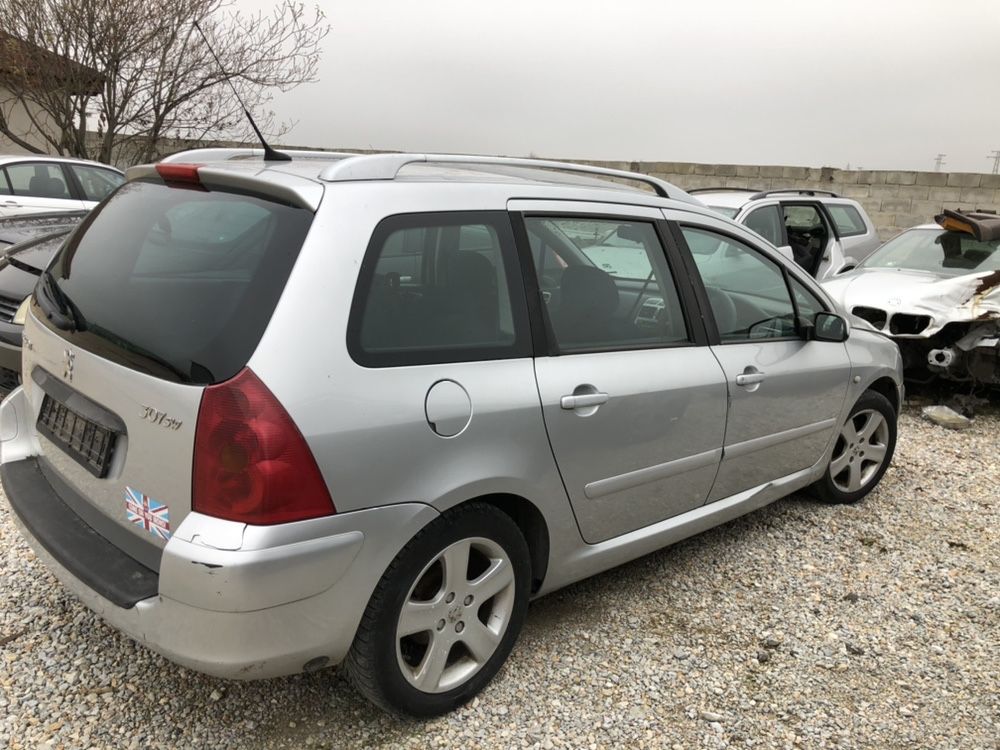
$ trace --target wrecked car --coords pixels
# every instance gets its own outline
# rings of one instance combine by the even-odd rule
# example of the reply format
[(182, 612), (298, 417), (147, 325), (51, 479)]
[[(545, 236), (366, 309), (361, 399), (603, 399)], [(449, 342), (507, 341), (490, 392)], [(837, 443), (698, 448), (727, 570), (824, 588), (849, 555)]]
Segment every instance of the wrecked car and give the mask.
[(848, 311), (892, 337), (900, 347), (908, 380), (923, 382), (936, 378), (982, 385), (1000, 385), (1000, 218), (993, 214), (946, 211), (935, 222), (908, 229), (887, 242), (854, 270), (822, 284), (826, 290)]

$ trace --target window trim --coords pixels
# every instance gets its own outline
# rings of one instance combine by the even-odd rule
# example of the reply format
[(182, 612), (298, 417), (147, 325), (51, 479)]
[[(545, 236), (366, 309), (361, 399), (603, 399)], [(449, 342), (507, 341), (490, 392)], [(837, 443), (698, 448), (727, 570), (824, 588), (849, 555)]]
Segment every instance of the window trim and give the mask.
[[(672, 237), (663, 219), (633, 214), (574, 210), (567, 205), (567, 210), (515, 211), (510, 212), (515, 235), (531, 323), (534, 356), (571, 356), (587, 354), (678, 348), (708, 345), (708, 332), (701, 325), (701, 317), (691, 313), (698, 308), (686, 274), (681, 272), (684, 267), (681, 256), (672, 242)], [(581, 347), (566, 351), (561, 350), (542, 301), (540, 286), (533, 258), (525, 220), (529, 218), (631, 222), (652, 225), (676, 290), (687, 333), (686, 340), (674, 342), (653, 342), (646, 344), (625, 344), (618, 346)]]
[[(385, 216), (374, 227), (357, 276), (349, 314), (346, 336), (347, 351), (355, 363), (365, 368), (388, 368), (525, 358), (532, 356), (532, 337), (529, 330), (529, 321), (514, 235), (507, 212), (503, 210), (412, 212)], [(512, 344), (504, 346), (434, 348), (406, 351), (366, 351), (361, 344), (361, 325), (378, 262), (385, 242), (392, 233), (407, 229), (433, 227), (461, 226), (471, 224), (486, 224), (497, 232), (510, 301), (515, 338)]]

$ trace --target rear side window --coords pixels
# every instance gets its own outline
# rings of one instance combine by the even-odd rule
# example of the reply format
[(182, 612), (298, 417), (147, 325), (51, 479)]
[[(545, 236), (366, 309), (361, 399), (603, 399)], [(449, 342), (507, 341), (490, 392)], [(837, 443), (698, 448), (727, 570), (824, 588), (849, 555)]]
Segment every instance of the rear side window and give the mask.
[(745, 226), (754, 231), (776, 246), (784, 246), (783, 224), (777, 205), (772, 205), (757, 209), (750, 213), (743, 222)]
[(838, 231), (841, 236), (855, 236), (867, 233), (867, 228), (857, 209), (850, 205), (828, 204), (825, 206), (829, 212)]
[(496, 359), (530, 355), (524, 300), (509, 221), (505, 212), (455, 212), (401, 215), (384, 219), (374, 231), (360, 274), (349, 323), (348, 344), (351, 355), (361, 365), (375, 367), (398, 366)]
[(203, 384), (219, 382), (234, 376), (247, 363), (270, 319), (312, 221), (312, 212), (248, 195), (175, 188), (152, 182), (136, 182), (126, 185), (93, 212), (56, 257), (51, 270), (59, 289), (74, 310), (76, 332), (60, 332), (76, 345), (133, 368), (171, 380)]
[(662, 246), (653, 224), (641, 221), (568, 217), (526, 217), (525, 222), (529, 237), (550, 238), (551, 242), (562, 238), (576, 246), (576, 252), (566, 252), (562, 265), (553, 265), (547, 257), (533, 251), (547, 319), (559, 352), (566, 353), (653, 347), (687, 343), (689, 339), (678, 293)]

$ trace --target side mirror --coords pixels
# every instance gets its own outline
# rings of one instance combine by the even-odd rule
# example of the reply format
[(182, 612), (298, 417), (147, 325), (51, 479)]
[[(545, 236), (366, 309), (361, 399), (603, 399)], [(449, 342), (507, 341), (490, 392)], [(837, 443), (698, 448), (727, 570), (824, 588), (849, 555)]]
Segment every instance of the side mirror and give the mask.
[(847, 340), (849, 335), (849, 328), (845, 319), (839, 314), (824, 311), (815, 314), (809, 338), (816, 341), (835, 342), (843, 342)]

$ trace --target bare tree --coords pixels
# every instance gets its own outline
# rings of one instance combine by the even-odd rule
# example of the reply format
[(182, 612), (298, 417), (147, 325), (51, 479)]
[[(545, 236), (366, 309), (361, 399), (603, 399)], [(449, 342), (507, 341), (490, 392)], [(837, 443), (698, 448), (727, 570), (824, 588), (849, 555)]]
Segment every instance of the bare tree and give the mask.
[[(230, 0), (0, 0), (0, 132), (24, 148), (110, 162), (150, 161), (162, 154), (166, 140), (245, 139), (249, 132), (240, 106), (225, 81), (229, 78), (269, 136), (276, 137), (287, 131), (288, 123), (277, 123), (267, 107), (275, 93), (315, 80), (321, 42), (330, 29), (318, 7), (309, 14), (301, 3), (285, 0), (270, 13), (247, 14), (234, 9)], [(16, 106), (29, 119), (33, 135), (45, 143), (42, 149), (13, 128), (12, 113)], [(198, 22), (221, 61), (217, 64), (193, 24)]]

